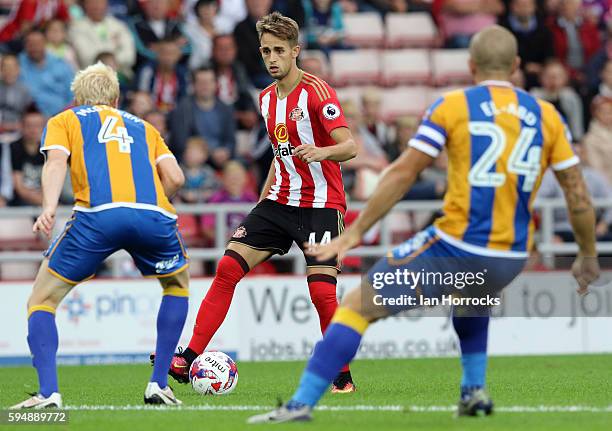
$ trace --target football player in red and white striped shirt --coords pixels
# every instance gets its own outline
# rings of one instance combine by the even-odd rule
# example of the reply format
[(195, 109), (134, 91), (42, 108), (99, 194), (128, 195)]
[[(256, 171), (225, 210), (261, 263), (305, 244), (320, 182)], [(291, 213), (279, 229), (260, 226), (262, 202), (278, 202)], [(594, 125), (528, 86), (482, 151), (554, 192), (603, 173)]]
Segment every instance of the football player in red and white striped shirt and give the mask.
[[(294, 242), (303, 249), (304, 244), (327, 243), (340, 234), (344, 228), (343, 217), (346, 207), (345, 197), (339, 163), (353, 158), (356, 154), (356, 145), (348, 128), (334, 90), (324, 81), (299, 69), (296, 63), (300, 50), (298, 43), (298, 24), (293, 20), (275, 12), (262, 18), (256, 25), (260, 40), (260, 51), (268, 71), (276, 81), (260, 93), (260, 107), (275, 155), (259, 202), (234, 233), (218, 266), (215, 278), (199, 309), (193, 334), (187, 349), (174, 357), (169, 374), (181, 382), (188, 382), (188, 370), (191, 363), (206, 347), (226, 316), (237, 284), (252, 268), (275, 254), (286, 254)], [(305, 255), (307, 263), (307, 278), (311, 299), (319, 315), (321, 331), (325, 331), (337, 307), (336, 282), (339, 264), (336, 258), (321, 263)], [(355, 388), (347, 365), (342, 370), (332, 385), (332, 392), (353, 392)]]

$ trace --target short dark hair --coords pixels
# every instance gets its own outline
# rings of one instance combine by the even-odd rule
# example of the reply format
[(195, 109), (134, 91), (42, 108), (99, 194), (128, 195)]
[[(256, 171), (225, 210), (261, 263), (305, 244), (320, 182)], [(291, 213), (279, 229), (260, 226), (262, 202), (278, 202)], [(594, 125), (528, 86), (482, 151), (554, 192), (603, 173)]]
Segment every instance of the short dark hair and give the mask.
[(193, 12), (196, 17), (199, 17), (198, 11), (201, 6), (206, 5), (213, 3), (215, 3), (218, 8), (219, 6), (218, 0), (198, 0), (193, 6)]
[(211, 65), (207, 64), (196, 69), (191, 72), (191, 78), (192, 82), (196, 82), (195, 81), (197, 74), (206, 72), (210, 72), (214, 75), (216, 76), (215, 70), (214, 69)]
[(288, 41), (292, 47), (293, 46), (297, 45), (299, 36), (299, 27), (296, 21), (283, 15), (279, 12), (274, 12), (263, 17), (257, 22), (256, 27), (260, 41), (264, 33), (271, 34), (279, 39)]

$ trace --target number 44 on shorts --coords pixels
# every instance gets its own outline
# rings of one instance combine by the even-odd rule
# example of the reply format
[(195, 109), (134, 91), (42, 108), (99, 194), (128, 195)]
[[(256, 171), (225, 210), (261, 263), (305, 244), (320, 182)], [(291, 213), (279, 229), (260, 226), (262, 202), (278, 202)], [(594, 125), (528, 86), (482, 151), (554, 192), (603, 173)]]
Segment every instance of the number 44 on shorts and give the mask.
[[(331, 242), (331, 231), (325, 231), (319, 243), (319, 244), (323, 245)], [(309, 245), (313, 245), (317, 244), (316, 236), (316, 232), (312, 232), (309, 234), (308, 243)]]

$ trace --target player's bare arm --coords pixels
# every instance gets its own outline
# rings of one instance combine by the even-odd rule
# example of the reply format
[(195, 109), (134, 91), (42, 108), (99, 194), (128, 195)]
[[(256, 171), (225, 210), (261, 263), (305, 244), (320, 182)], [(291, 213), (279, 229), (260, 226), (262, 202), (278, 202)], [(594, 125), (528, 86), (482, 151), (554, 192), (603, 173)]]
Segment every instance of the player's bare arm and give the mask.
[(576, 165), (564, 170), (554, 172), (558, 181), (565, 195), (570, 221), (574, 232), (575, 240), (579, 247), (579, 253), (572, 267), (572, 272), (579, 285), (578, 293), (582, 295), (588, 293), (588, 286), (599, 277), (600, 270), (597, 258), (595, 230), (596, 219), (590, 196), (585, 183), (580, 167)]
[(330, 134), (336, 144), (332, 146), (324, 147), (317, 147), (313, 145), (301, 145), (295, 148), (294, 155), (306, 163), (319, 162), (323, 160), (328, 160), (342, 162), (349, 160), (355, 157), (357, 153), (357, 146), (349, 129), (345, 127), (340, 127), (333, 130)]
[(409, 148), (383, 172), (376, 188), (371, 197), (367, 202), (366, 207), (346, 231), (326, 245), (308, 249), (307, 253), (315, 257), (319, 260), (325, 260), (337, 255), (341, 260), (347, 251), (357, 246), (361, 240), (362, 236), (379, 220), (385, 216), (389, 211), (407, 192), (412, 186), (420, 172), (432, 163), (434, 158), (414, 148)]
[(167, 197), (170, 198), (175, 195), (177, 191), (181, 188), (184, 183), (185, 179), (184, 175), (178, 163), (174, 157), (168, 157), (159, 161), (157, 168), (164, 191)]
[(265, 182), (260, 195), (259, 202), (266, 198), (266, 197), (269, 193), (269, 191), (275, 180), (275, 171), (274, 162), (272, 162)]
[(67, 169), (68, 156), (64, 151), (53, 149), (47, 151), (47, 157), (43, 167), (41, 180), (43, 193), (42, 211), (33, 226), (33, 232), (41, 232), (50, 238), (55, 222), (55, 216), (61, 192), (63, 187)]

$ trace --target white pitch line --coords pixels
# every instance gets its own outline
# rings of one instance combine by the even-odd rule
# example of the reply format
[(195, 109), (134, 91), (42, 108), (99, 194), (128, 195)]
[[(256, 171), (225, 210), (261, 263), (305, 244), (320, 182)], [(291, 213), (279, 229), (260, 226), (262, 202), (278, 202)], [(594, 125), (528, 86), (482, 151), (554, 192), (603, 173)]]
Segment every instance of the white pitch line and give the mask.
[[(225, 405), (204, 404), (174, 407), (170, 406), (130, 405), (123, 406), (105, 405), (69, 405), (64, 407), (65, 410), (82, 411), (139, 411), (143, 410), (150, 411), (160, 410), (213, 411), (264, 411), (273, 409), (273, 406), (257, 405)], [(453, 406), (381, 405), (370, 405), (336, 406), (322, 405), (315, 408), (319, 411), (350, 412), (358, 411), (430, 413), (443, 412), (454, 412), (457, 408)], [(539, 406), (500, 406), (495, 408), (495, 412), (508, 413), (575, 413), (579, 412), (598, 413), (612, 413), (612, 405), (605, 407), (600, 407), (580, 405), (572, 406), (553, 406), (541, 405)]]

